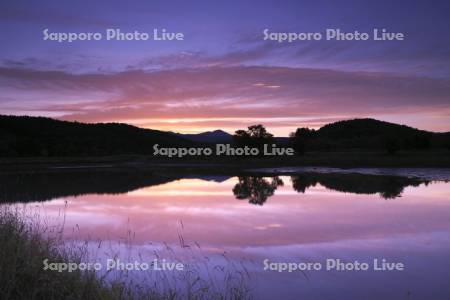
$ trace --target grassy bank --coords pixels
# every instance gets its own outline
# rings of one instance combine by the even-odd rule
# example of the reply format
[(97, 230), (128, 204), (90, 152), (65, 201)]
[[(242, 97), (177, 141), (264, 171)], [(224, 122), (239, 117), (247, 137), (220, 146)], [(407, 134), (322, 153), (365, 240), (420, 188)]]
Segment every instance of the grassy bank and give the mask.
[(145, 286), (136, 284), (126, 278), (116, 277), (113, 281), (105, 279), (107, 276), (100, 276), (93, 271), (84, 271), (76, 270), (72, 272), (44, 270), (44, 260), (54, 263), (65, 263), (69, 262), (78, 263), (82, 262), (86, 249), (82, 246), (66, 246), (58, 236), (52, 238), (45, 232), (48, 228), (42, 227), (37, 223), (24, 222), (23, 217), (8, 209), (0, 209), (0, 299), (4, 300), (13, 299), (103, 299), (246, 299), (251, 298), (240, 281), (239, 285), (227, 286), (225, 291), (214, 290), (214, 288), (209, 286), (210, 282), (196, 277), (194, 282), (190, 282), (185, 278), (181, 285), (187, 287), (186, 290), (169, 289), (162, 292), (158, 290), (157, 284)]
[(57, 240), (42, 237), (36, 228), (27, 225), (16, 215), (8, 211), (1, 211), (0, 217), (0, 299), (113, 299), (121, 293), (106, 287), (101, 281), (96, 279), (95, 274), (91, 272), (51, 272), (43, 270), (43, 261), (48, 258), (55, 262), (78, 261), (81, 257), (74, 252), (61, 251)]

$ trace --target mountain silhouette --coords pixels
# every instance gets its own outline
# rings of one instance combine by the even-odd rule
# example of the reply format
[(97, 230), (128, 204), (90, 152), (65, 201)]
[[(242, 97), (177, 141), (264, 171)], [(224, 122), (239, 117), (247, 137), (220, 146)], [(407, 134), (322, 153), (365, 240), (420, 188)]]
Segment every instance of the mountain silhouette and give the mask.
[[(154, 145), (159, 143), (161, 147), (197, 147), (203, 145), (219, 143), (233, 143), (233, 136), (222, 130), (209, 131), (198, 134), (184, 134), (139, 128), (131, 125), (119, 123), (106, 123), (90, 124), (55, 120), (50, 118), (22, 116), (8, 116), (0, 115), (0, 157), (81, 156), (99, 156), (137, 154), (142, 155), (152, 155)], [(431, 148), (450, 148), (450, 133), (435, 133), (416, 129), (411, 127), (370, 119), (355, 119), (332, 123), (324, 126), (318, 130), (299, 128), (296, 133), (301, 133), (289, 139), (289, 143), (293, 143), (299, 150), (330, 151), (345, 149), (357, 149), (376, 150), (385, 149), (392, 153), (398, 150), (423, 150)], [(284, 146), (288, 143), (288, 138), (275, 137), (274, 142)], [(306, 132), (306, 137), (301, 135)]]
[(0, 116), (0, 156), (93, 156), (127, 154), (153, 154), (153, 144), (159, 144), (163, 147), (188, 147), (196, 144), (191, 141), (164, 131), (139, 128), (128, 124), (114, 123), (85, 124), (83, 123), (62, 121), (41, 117), (15, 116)]
[(210, 131), (204, 132), (197, 134), (175, 134), (183, 138), (190, 140), (194, 142), (205, 143), (210, 143), (214, 144), (221, 143), (231, 143), (232, 141), (232, 135), (222, 130), (213, 130), (215, 131)]
[(356, 119), (340, 121), (328, 124), (322, 127), (317, 131), (317, 135), (321, 137), (336, 138), (372, 137), (376, 137), (384, 135), (399, 135), (404, 136), (419, 135), (430, 136), (434, 133), (402, 125), (396, 124), (369, 118), (363, 119)]

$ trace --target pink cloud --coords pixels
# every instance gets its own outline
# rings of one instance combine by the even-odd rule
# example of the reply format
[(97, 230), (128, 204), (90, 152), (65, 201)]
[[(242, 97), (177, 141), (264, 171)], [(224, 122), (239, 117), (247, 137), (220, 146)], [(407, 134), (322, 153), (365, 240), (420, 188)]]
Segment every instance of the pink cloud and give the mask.
[[(438, 115), (448, 120), (450, 112), (450, 80), (368, 72), (346, 72), (329, 70), (273, 67), (235, 67), (189, 68), (150, 72), (136, 71), (102, 74), (73, 74), (57, 71), (41, 71), (25, 69), (0, 68), (0, 89), (7, 89), (9, 99), (14, 98), (13, 90), (32, 92), (37, 100), (49, 94), (53, 96), (43, 103), (38, 101), (34, 103), (18, 98), (13, 102), (18, 111), (23, 103), (23, 111), (47, 111), (53, 115), (59, 111), (61, 119), (95, 122), (124, 121), (134, 124), (156, 125), (165, 120), (178, 120), (189, 119), (180, 126), (191, 131), (197, 127), (200, 132), (208, 121), (208, 126), (235, 128), (243, 127), (246, 119), (256, 119), (275, 129), (308, 125), (308, 120), (324, 118), (330, 120), (363, 116), (410, 115), (432, 116)], [(433, 129), (434, 124), (410, 124), (417, 127)], [(0, 107), (5, 108), (7, 98), (0, 98)], [(77, 95), (83, 95), (78, 102), (72, 99)], [(188, 121), (196, 118), (204, 121)]]

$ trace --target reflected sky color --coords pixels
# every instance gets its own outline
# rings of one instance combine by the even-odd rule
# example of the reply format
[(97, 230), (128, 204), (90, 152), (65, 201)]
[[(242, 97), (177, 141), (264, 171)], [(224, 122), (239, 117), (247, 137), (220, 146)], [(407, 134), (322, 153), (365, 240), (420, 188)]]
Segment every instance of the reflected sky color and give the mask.
[[(182, 235), (187, 244), (198, 243), (206, 255), (218, 255), (226, 251), (233, 259), (248, 259), (253, 262), (248, 268), (260, 277), (256, 292), (263, 296), (281, 295), (289, 299), (295, 299), (296, 295), (333, 299), (335, 293), (357, 299), (366, 295), (368, 290), (375, 289), (378, 284), (385, 286), (372, 296), (391, 298), (403, 297), (411, 289), (417, 296), (430, 295), (441, 296), (450, 293), (445, 282), (449, 275), (450, 262), (448, 254), (450, 249), (450, 185), (442, 181), (415, 187), (406, 187), (401, 197), (386, 200), (378, 195), (350, 194), (329, 190), (319, 184), (300, 194), (293, 190), (290, 177), (282, 177), (284, 184), (261, 206), (235, 199), (232, 190), (238, 181), (236, 177), (219, 182), (196, 179), (183, 179), (164, 184), (138, 189), (125, 194), (111, 195), (87, 195), (61, 198), (41, 203), (15, 204), (30, 211), (37, 210), (50, 226), (60, 224), (65, 214), (64, 233), (67, 240), (100, 240), (114, 244), (124, 239), (130, 229), (132, 246), (143, 251), (164, 243), (175, 246), (179, 244), (178, 234)], [(299, 274), (262, 272), (262, 260), (268, 258), (272, 261), (322, 261), (330, 257), (348, 260), (370, 261), (374, 258), (384, 258), (404, 262), (408, 269), (402, 273), (352, 273), (326, 272), (310, 273), (311, 278), (307, 280)]]
[[(136, 243), (144, 243), (149, 240), (161, 242), (176, 242), (178, 238), (176, 233), (180, 230), (180, 221), (184, 226), (183, 233), (187, 239), (201, 243), (205, 246), (219, 247), (266, 246), (334, 242), (342, 240), (376, 239), (399, 235), (417, 234), (449, 229), (450, 223), (449, 213), (450, 209), (450, 191), (446, 183), (435, 183), (430, 186), (408, 187), (400, 198), (385, 200), (376, 195), (360, 195), (330, 191), (320, 185), (308, 189), (305, 194), (298, 193), (292, 189), (289, 177), (282, 177), (285, 186), (279, 187), (263, 206), (253, 206), (245, 200), (236, 200), (231, 192), (237, 181), (235, 177), (220, 183), (195, 179), (184, 179), (161, 185), (136, 190), (123, 195), (90, 195), (58, 199), (42, 204), (44, 213), (53, 216), (60, 212), (67, 200), (66, 219), (66, 228), (69, 232), (78, 224), (80, 228), (92, 237), (101, 238), (107, 235), (113, 238), (121, 235), (127, 227), (136, 234)], [(31, 207), (40, 204), (27, 204)]]

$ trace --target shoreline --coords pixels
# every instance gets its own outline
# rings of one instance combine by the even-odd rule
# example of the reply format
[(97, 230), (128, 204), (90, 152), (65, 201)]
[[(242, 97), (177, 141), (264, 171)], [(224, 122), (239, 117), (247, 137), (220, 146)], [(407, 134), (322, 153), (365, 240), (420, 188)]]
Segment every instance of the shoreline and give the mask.
[[(158, 269), (153, 268), (141, 271), (146, 272), (146, 280), (136, 281), (129, 280), (128, 270), (119, 268), (109, 277), (109, 269), (104, 272), (95, 268), (88, 268), (80, 267), (89, 265), (89, 260), (87, 254), (87, 246), (90, 240), (81, 241), (83, 245), (79, 246), (64, 239), (62, 228), (64, 224), (59, 224), (57, 230), (52, 230), (35, 215), (31, 217), (3, 207), (0, 211), (0, 252), (2, 256), (0, 260), (0, 268), (3, 274), (0, 280), (2, 287), (0, 291), (0, 298), (5, 299), (117, 299), (234, 299), (252, 299), (251, 291), (247, 285), (248, 276), (242, 271), (231, 268), (231, 264), (223, 266), (235, 281), (228, 287), (222, 289), (214, 286), (215, 278), (208, 274), (204, 276), (197, 271), (196, 265), (190, 266), (182, 270), (173, 270), (186, 275), (167, 273), (164, 278), (169, 278), (171, 283), (167, 284), (160, 284), (157, 277), (151, 272), (170, 272), (174, 269), (161, 269), (162, 263), (170, 264), (163, 259), (159, 262)], [(141, 265), (147, 257), (150, 261), (159, 261), (158, 256), (166, 255), (163, 251), (159, 250), (152, 255), (148, 255), (138, 261)], [(182, 256), (170, 258), (179, 266)], [(196, 284), (202, 284), (204, 289), (191, 289)], [(194, 279), (185, 274), (195, 274)], [(96, 240), (96, 244), (99, 249), (101, 244)], [(70, 270), (69, 266), (79, 266)], [(110, 259), (116, 261), (115, 255)]]
[(207, 171), (213, 168), (217, 171), (226, 173), (233, 172), (241, 172), (245, 170), (275, 168), (312, 168), (316, 167), (327, 168), (421, 168), (429, 168), (450, 169), (450, 154), (446, 151), (439, 152), (408, 152), (389, 155), (378, 152), (326, 152), (308, 153), (302, 156), (288, 157), (260, 158), (201, 157), (171, 158), (160, 158), (152, 156), (136, 155), (105, 156), (95, 157), (90, 156), (82, 157), (22, 157), (0, 158), (0, 172), (33, 171), (55, 171), (83, 169), (97, 169), (110, 170), (127, 168), (150, 171), (152, 170)]

